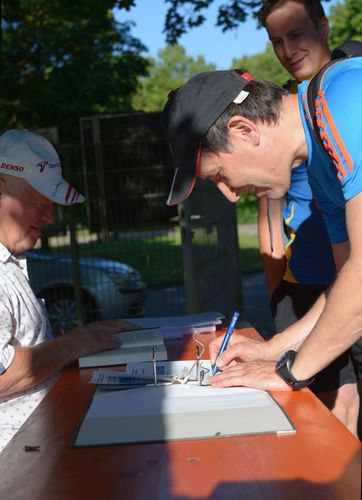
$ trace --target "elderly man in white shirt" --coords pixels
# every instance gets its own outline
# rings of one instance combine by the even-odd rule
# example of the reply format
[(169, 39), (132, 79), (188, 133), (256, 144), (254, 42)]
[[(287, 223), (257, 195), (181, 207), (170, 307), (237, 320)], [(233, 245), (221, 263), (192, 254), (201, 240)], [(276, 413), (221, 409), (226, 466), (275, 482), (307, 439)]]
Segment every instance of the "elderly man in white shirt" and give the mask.
[(0, 136), (0, 351), (0, 452), (36, 407), (55, 382), (61, 369), (81, 356), (116, 347), (120, 345), (115, 335), (118, 331), (133, 329), (135, 325), (119, 320), (96, 322), (74, 328), (61, 337), (54, 339), (44, 305), (34, 294), (29, 283), (24, 252), (33, 248), (40, 235), (43, 226), (53, 221), (53, 203), (68, 205), (85, 201), (84, 197), (63, 179), (58, 155), (48, 140), (41, 136), (25, 130), (9, 130)]

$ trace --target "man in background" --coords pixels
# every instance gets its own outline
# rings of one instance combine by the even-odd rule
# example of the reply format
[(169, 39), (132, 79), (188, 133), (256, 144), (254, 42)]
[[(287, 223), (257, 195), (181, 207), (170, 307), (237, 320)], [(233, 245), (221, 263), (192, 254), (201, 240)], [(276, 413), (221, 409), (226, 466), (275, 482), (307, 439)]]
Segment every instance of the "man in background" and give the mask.
[[(304, 163), (292, 170), (290, 187), (287, 194), (284, 210), (282, 200), (274, 200), (260, 199), (258, 218), (259, 240), (270, 297), (270, 307), (277, 331), (282, 331), (304, 316), (321, 294), (325, 291), (335, 278), (335, 266), (330, 243), (325, 224), (313, 198), (307, 175), (307, 167)], [(297, 93), (297, 84), (304, 80), (309, 80), (331, 59), (328, 44), (329, 24), (320, 0), (267, 0), (259, 12), (260, 23), (266, 28), (275, 53), (282, 65), (294, 78), (286, 87), (292, 93)], [(353, 404), (357, 390), (356, 377), (353, 366), (353, 355), (348, 351), (319, 373), (310, 387), (343, 423), (352, 428), (356, 428), (358, 413)], [(282, 219), (288, 240), (285, 248), (281, 225)]]
[[(259, 239), (271, 302), (271, 309), (277, 331), (281, 331), (305, 314), (312, 304), (335, 278), (335, 267), (325, 224), (315, 204), (307, 178), (306, 164), (292, 170), (291, 183), (284, 205), (283, 200), (274, 200), (260, 199), (258, 217)], [(295, 78), (288, 81), (285, 87), (291, 92), (296, 93), (298, 83), (312, 78), (330, 59), (330, 53), (327, 42), (329, 27), (322, 5), (319, 0), (267, 0), (259, 13), (260, 22), (267, 30), (276, 55), (283, 66)], [(281, 220), (284, 225), (284, 231), (281, 225)]]
[(82, 356), (118, 347), (120, 342), (114, 335), (122, 330), (135, 328), (130, 324), (120, 320), (95, 322), (83, 327), (75, 327), (54, 340), (43, 302), (35, 296), (29, 283), (24, 252), (34, 247), (41, 234), (42, 226), (53, 222), (53, 204), (69, 205), (84, 201), (84, 197), (63, 179), (58, 154), (46, 138), (25, 130), (9, 130), (0, 136), (0, 345), (0, 452), (17, 431), (55, 383), (59, 371)]

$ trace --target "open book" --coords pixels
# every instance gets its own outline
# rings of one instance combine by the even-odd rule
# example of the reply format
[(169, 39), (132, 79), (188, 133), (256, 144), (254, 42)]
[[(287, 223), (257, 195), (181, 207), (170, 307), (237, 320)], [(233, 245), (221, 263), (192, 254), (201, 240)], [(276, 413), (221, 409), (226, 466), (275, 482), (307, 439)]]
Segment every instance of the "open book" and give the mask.
[(167, 353), (160, 328), (151, 328), (153, 329), (134, 330), (121, 333), (117, 335), (121, 344), (119, 348), (104, 351), (91, 355), (80, 357), (78, 361), (80, 368), (124, 364), (130, 362), (137, 362), (152, 361), (154, 348), (156, 362), (159, 361), (167, 360)]

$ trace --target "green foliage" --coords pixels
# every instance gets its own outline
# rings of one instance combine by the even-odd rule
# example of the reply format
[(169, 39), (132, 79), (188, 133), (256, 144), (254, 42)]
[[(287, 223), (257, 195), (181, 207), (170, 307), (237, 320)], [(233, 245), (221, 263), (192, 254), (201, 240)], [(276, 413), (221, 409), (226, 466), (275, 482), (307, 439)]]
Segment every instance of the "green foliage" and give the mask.
[(258, 199), (254, 193), (242, 193), (238, 201), (236, 206), (237, 214), (237, 220), (238, 224), (247, 224), (256, 223), (258, 207)]
[[(177, 42), (183, 34), (194, 28), (202, 25), (206, 19), (206, 12), (214, 2), (214, 0), (166, 0), (170, 6), (167, 12), (165, 23), (166, 42), (172, 44)], [(223, 32), (237, 28), (251, 16), (255, 17), (262, 5), (264, 0), (217, 0), (218, 7), (217, 12), (217, 18), (215, 23)]]
[(78, 132), (78, 117), (99, 113), (126, 111), (131, 110), (131, 96), (137, 84), (137, 76), (145, 74), (146, 60), (139, 55), (145, 48), (140, 41), (130, 35), (131, 23), (116, 23), (112, 11), (116, 0), (10, 0), (3, 3), (2, 16), (2, 69), (0, 77), (0, 128), (19, 127), (37, 128), (58, 125), (62, 136), (69, 138), (71, 133)]
[(291, 77), (288, 73), (281, 65), (274, 53), (271, 43), (268, 43), (265, 51), (251, 56), (244, 56), (239, 59), (233, 59), (232, 64), (232, 68), (246, 68), (255, 79), (268, 80), (278, 84), (282, 85)]
[(149, 112), (163, 110), (169, 91), (178, 87), (197, 73), (208, 70), (216, 69), (214, 65), (206, 63), (203, 56), (200, 56), (195, 59), (191, 57), (187, 56), (185, 49), (179, 45), (167, 46), (158, 53), (158, 60), (150, 59), (149, 76), (139, 78), (139, 87), (132, 101), (134, 109), (138, 111), (145, 111)]
[[(169, 0), (170, 6), (167, 12), (165, 23), (165, 30), (168, 43), (176, 43), (180, 36), (185, 33), (190, 29), (201, 25), (205, 22), (206, 18), (204, 14), (213, 2), (213, 0)], [(221, 27), (222, 31), (226, 31), (237, 27), (239, 23), (245, 22), (251, 9), (262, 4), (262, 0), (256, 1), (241, 1), (229, 0), (229, 2), (225, 2), (219, 7), (216, 25)]]
[[(149, 58), (149, 72), (148, 76), (140, 77), (138, 89), (133, 98), (132, 103), (134, 109), (138, 111), (144, 111), (149, 112), (162, 110), (166, 101), (170, 90), (177, 88), (197, 73), (204, 71), (216, 69), (215, 65), (206, 63), (203, 56), (199, 56), (195, 59), (187, 55), (185, 48), (179, 45), (169, 45), (160, 51), (157, 60)], [(234, 59), (232, 65), (235, 68), (247, 68), (255, 78), (270, 80), (280, 84), (285, 83), (290, 75), (281, 67), (274, 54), (271, 44), (268, 44), (265, 52), (250, 56), (245, 56), (239, 59)]]
[(352, 39), (362, 39), (362, 5), (361, 0), (345, 0), (344, 4), (339, 2), (331, 7), (329, 18), (332, 27), (329, 39), (331, 48), (333, 48), (347, 40)]

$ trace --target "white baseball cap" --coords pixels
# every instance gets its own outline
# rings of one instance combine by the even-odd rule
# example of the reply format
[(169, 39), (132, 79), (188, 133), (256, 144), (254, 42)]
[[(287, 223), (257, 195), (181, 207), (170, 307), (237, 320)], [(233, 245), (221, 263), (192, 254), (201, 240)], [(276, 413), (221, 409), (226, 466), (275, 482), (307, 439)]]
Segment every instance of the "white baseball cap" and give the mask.
[(37, 191), (50, 200), (61, 205), (71, 205), (75, 203), (80, 203), (85, 201), (85, 197), (79, 193), (76, 189), (63, 179), (59, 156), (53, 146), (46, 138), (42, 136), (24, 129), (20, 130), (13, 129), (7, 131), (0, 136), (0, 172), (9, 175), (13, 175), (22, 178)]

